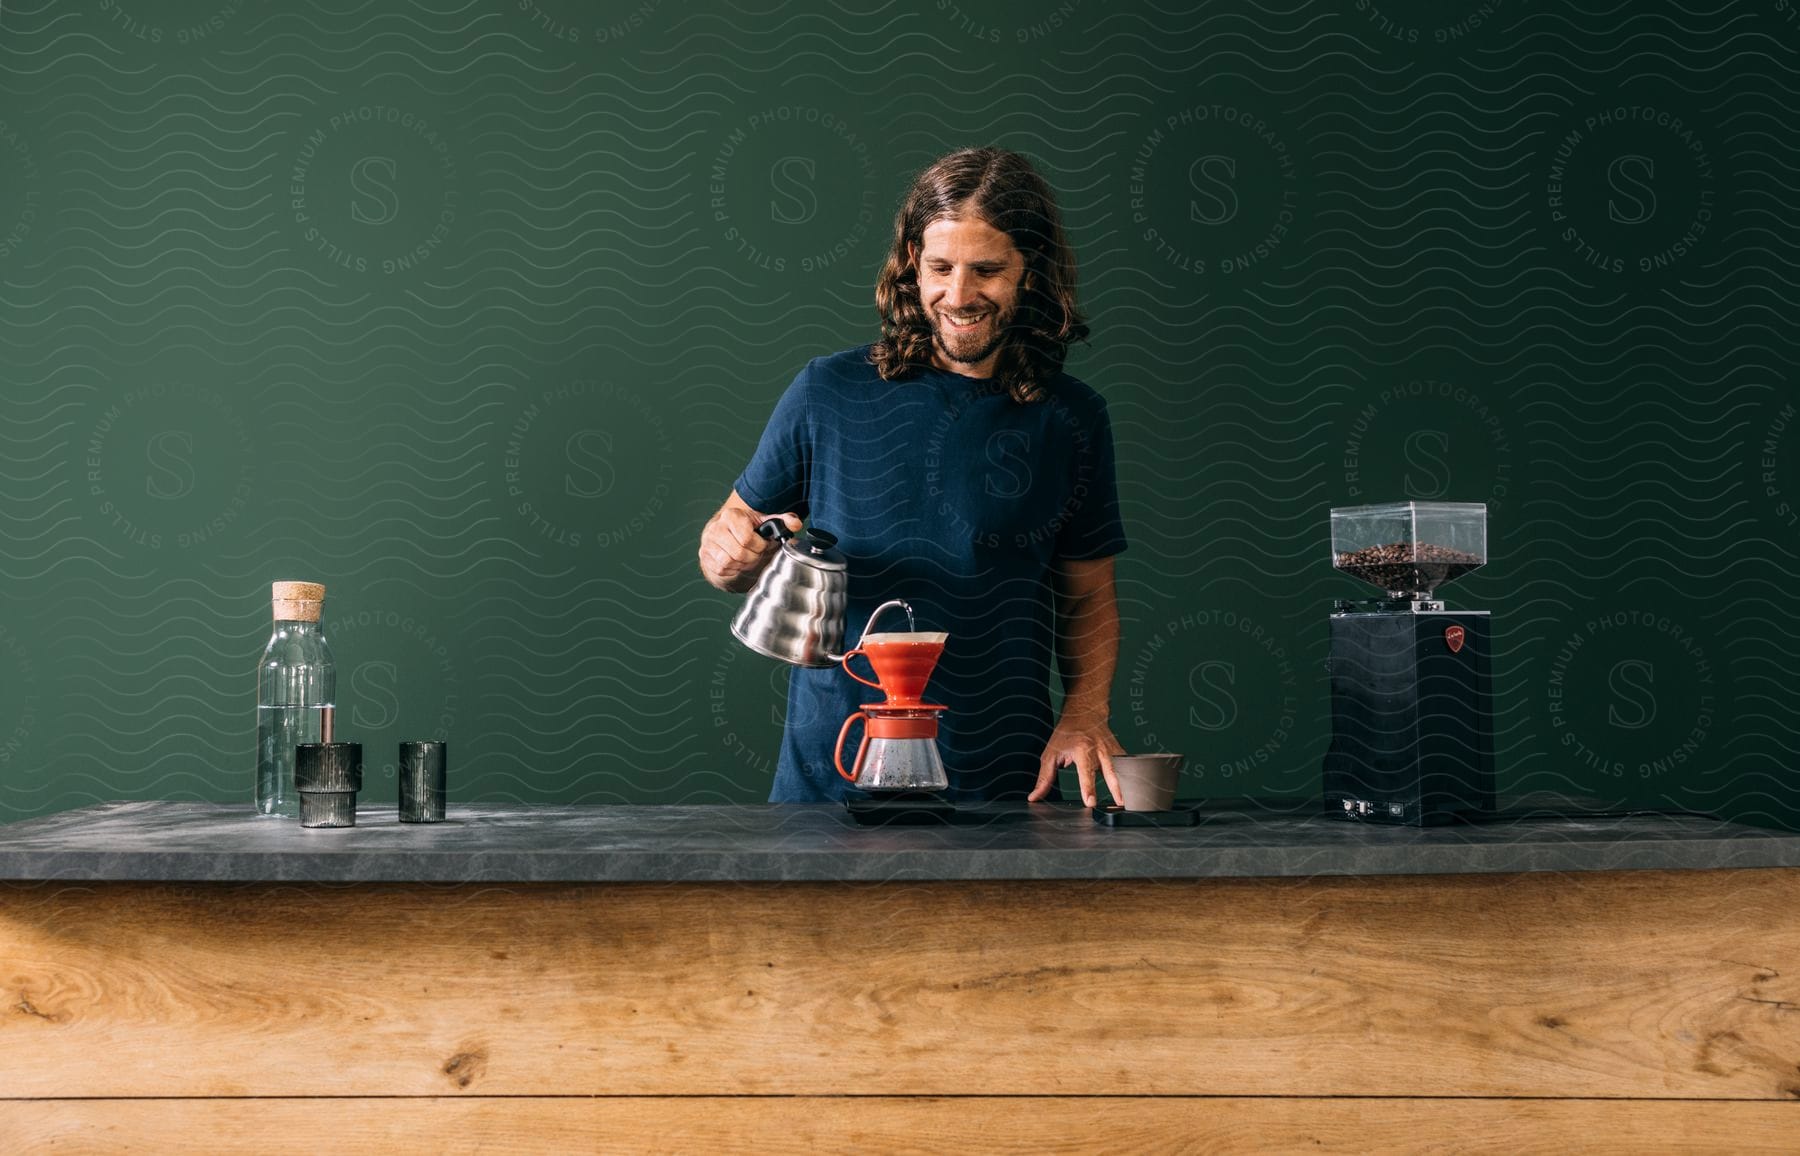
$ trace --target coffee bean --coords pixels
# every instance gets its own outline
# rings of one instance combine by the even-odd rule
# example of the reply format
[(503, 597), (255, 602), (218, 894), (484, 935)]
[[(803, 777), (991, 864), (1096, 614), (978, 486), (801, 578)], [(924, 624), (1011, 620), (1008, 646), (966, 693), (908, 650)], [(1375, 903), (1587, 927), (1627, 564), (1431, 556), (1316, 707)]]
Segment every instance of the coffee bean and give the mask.
[(1401, 542), (1375, 546), (1334, 555), (1334, 567), (1392, 593), (1429, 593), (1439, 586), (1481, 566), (1483, 559), (1465, 551), (1426, 542), (1410, 543)]

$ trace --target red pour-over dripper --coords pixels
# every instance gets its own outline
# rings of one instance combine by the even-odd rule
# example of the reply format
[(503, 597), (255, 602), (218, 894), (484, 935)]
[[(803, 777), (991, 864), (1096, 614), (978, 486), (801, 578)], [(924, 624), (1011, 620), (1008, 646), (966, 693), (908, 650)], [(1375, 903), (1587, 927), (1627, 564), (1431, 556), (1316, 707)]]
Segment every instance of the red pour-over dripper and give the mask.
[[(845, 672), (856, 681), (883, 691), (888, 707), (920, 704), (925, 687), (943, 652), (947, 634), (942, 632), (872, 632), (869, 628), (882, 613), (890, 608), (904, 608), (911, 625), (912, 609), (906, 602), (896, 599), (883, 603), (871, 613), (857, 647), (845, 653), (840, 661)], [(858, 654), (867, 658), (876, 673), (876, 681), (864, 678), (850, 668), (850, 659)]]
[[(947, 635), (940, 632), (905, 632), (899, 633), (865, 634), (857, 647), (844, 655), (843, 668), (854, 680), (883, 691), (888, 705), (915, 705), (920, 703), (926, 686), (943, 652)], [(849, 658), (860, 654), (867, 658), (876, 676), (875, 682), (862, 677), (849, 667)]]

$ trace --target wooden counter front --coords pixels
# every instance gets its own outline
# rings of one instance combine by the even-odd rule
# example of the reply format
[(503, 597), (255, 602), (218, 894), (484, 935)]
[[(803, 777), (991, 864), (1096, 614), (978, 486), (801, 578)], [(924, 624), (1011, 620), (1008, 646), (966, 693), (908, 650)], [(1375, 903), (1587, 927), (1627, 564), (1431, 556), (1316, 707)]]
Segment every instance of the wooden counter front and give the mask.
[(1800, 868), (1334, 878), (891, 883), (397, 884), (12, 883), (0, 885), (0, 1150), (302, 1152), (888, 1148), (927, 1151), (1366, 1150), (1442, 1144), (1461, 1150), (1800, 1150)]

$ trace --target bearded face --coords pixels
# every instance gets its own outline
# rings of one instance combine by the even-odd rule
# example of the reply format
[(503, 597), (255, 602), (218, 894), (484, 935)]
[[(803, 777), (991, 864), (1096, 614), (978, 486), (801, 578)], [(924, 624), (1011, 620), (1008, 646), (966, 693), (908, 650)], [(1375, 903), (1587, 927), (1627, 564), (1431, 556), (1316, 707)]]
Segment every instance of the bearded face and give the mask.
[(920, 300), (932, 328), (939, 367), (965, 376), (991, 377), (1008, 327), (1016, 313), (1025, 263), (1023, 255), (1006, 234), (973, 216), (962, 218), (942, 218), (925, 227), (917, 259)]

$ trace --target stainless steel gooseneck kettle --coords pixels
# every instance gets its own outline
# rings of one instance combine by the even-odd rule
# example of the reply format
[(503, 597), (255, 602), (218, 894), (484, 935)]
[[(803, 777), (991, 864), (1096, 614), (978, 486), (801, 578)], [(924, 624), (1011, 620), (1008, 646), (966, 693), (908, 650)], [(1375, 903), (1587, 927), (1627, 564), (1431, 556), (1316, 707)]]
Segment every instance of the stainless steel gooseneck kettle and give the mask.
[(846, 561), (831, 533), (811, 527), (794, 534), (780, 518), (768, 518), (758, 525), (757, 532), (765, 538), (780, 541), (779, 547), (730, 625), (733, 635), (754, 651), (787, 663), (804, 667), (830, 667), (841, 661), (847, 586)]
[[(759, 577), (731, 624), (732, 634), (754, 651), (796, 666), (822, 668), (842, 663), (847, 593), (846, 559), (836, 548), (837, 537), (826, 531), (809, 527), (795, 534), (778, 518), (768, 518), (758, 525), (757, 532), (765, 538), (781, 541), (779, 550)], [(880, 605), (869, 617), (870, 624), (886, 609), (901, 608), (911, 621), (913, 610), (904, 600), (894, 599)]]

